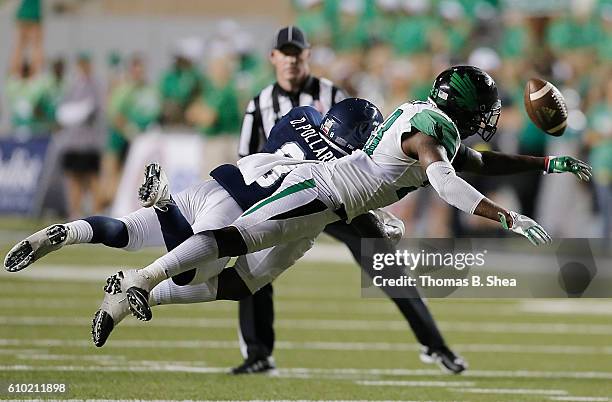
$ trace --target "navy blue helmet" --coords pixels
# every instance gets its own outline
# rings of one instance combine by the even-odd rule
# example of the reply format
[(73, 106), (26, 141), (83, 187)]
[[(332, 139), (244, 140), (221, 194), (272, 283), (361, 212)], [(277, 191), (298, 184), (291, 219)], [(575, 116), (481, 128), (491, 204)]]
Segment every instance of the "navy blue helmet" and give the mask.
[(320, 132), (335, 144), (348, 154), (363, 147), (373, 130), (383, 122), (383, 116), (377, 107), (372, 103), (364, 99), (358, 98), (347, 98), (331, 107), (331, 108), (323, 118), (320, 127)]

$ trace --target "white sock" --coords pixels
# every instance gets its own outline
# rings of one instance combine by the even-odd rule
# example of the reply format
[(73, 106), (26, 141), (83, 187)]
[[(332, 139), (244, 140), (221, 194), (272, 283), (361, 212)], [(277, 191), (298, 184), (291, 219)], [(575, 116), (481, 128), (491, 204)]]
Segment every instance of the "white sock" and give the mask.
[(174, 276), (193, 268), (197, 268), (204, 265), (208, 262), (218, 259), (218, 251), (216, 241), (211, 231), (205, 231), (192, 236), (168, 253), (157, 260), (163, 267), (168, 277)]
[(178, 286), (170, 279), (164, 281), (155, 287), (151, 292), (149, 300), (150, 305), (175, 304), (179, 304), (207, 302), (216, 300), (218, 281), (218, 277), (215, 276), (209, 280), (195, 285)]
[(93, 236), (93, 229), (87, 221), (83, 220), (77, 220), (64, 224), (68, 229), (67, 237), (64, 244), (66, 245), (86, 243), (90, 242)]
[(211, 231), (206, 231), (193, 235), (174, 249), (158, 259), (154, 262), (141, 270), (143, 274), (150, 278), (150, 285), (155, 286), (165, 279), (176, 275), (218, 258), (217, 244)]
[(166, 256), (164, 256), (154, 262), (143, 269), (139, 270), (147, 278), (148, 282), (151, 286), (156, 286), (160, 283), (168, 278), (168, 276), (164, 267), (164, 261), (168, 261), (168, 258), (161, 260)]

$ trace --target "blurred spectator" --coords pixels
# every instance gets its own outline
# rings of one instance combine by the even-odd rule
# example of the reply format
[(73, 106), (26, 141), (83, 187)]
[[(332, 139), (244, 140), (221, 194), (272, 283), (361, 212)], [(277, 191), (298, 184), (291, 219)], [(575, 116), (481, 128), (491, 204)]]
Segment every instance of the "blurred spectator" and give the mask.
[(207, 58), (213, 59), (225, 52), (231, 57), (232, 61), (228, 67), (232, 69), (233, 73), (232, 81), (235, 81), (235, 89), (238, 95), (240, 108), (246, 106), (253, 92), (258, 92), (270, 82), (273, 78), (273, 74), (272, 70), (259, 53), (253, 35), (247, 31), (239, 24), (233, 20), (223, 20), (218, 23), (217, 28), (213, 37), (209, 42), (207, 50)]
[(421, 52), (426, 51), (429, 45), (429, 35), (436, 22), (429, 16), (430, 6), (429, 1), (417, 0), (400, 0), (397, 20), (397, 24), (390, 24), (390, 30), (388, 39), (392, 45), (394, 50), (397, 54), (408, 55)]
[(109, 101), (108, 113), (109, 123), (109, 131), (104, 160), (104, 193), (102, 203), (107, 204), (112, 201), (120, 176), (120, 172), (128, 152), (131, 140), (136, 136), (146, 131), (158, 123), (161, 109), (161, 99), (157, 88), (147, 82), (145, 62), (140, 55), (134, 55), (129, 62), (127, 78), (112, 90)]
[(33, 134), (48, 133), (47, 128), (44, 124), (45, 118), (44, 102), (47, 89), (47, 84), (41, 73), (33, 70), (33, 66), (29, 61), (24, 59), (19, 63), (15, 64), (16, 69), (11, 71), (6, 83), (6, 91), (11, 117), (11, 124), (15, 134), (21, 136), (28, 136)]
[[(385, 96), (389, 91), (388, 84), (390, 84), (388, 79), (389, 69), (389, 62), (392, 54), (391, 47), (387, 44), (380, 42), (370, 47), (367, 51), (362, 60), (361, 71), (353, 75), (351, 82), (351, 87), (353, 87), (357, 96), (369, 100), (378, 106), (385, 113), (394, 111), (392, 110), (398, 105), (385, 102)], [(401, 103), (406, 102), (405, 98)]]
[(100, 93), (93, 76), (92, 66), (89, 54), (83, 52), (77, 56), (77, 71), (60, 104), (57, 113), (58, 121), (63, 128), (60, 134), (60, 139), (63, 151), (62, 164), (67, 183), (69, 214), (71, 219), (86, 215), (83, 209), (85, 196), (90, 194), (93, 212), (97, 214), (101, 209), (98, 184), (102, 143), (104, 138), (101, 122), (102, 111)]
[(57, 109), (65, 91), (65, 84), (66, 67), (64, 58), (59, 57), (51, 62), (51, 70), (46, 82), (47, 84), (43, 102), (44, 123), (49, 132), (55, 131), (58, 128), (56, 119)]
[(331, 25), (336, 28), (334, 35), (334, 46), (338, 51), (352, 53), (357, 52), (368, 44), (369, 40), (368, 18), (372, 16), (368, 14), (367, 0), (339, 0), (339, 15), (337, 25)]
[(189, 105), (193, 102), (201, 91), (203, 79), (193, 61), (201, 59), (202, 53), (202, 44), (200, 40), (196, 38), (188, 38), (179, 41), (176, 46), (174, 56), (174, 61), (172, 67), (162, 75), (160, 83), (160, 90), (162, 98), (162, 121), (164, 124), (177, 125), (182, 125), (186, 124), (185, 111)]
[(49, 127), (44, 123), (48, 120), (45, 105), (45, 97), (49, 82), (44, 78), (43, 71), (42, 26), (41, 28), (42, 17), (41, 4), (40, 0), (21, 0), (16, 16), (16, 24), (15, 45), (12, 51), (8, 78), (6, 84), (6, 92), (11, 118), (11, 125), (14, 133), (22, 137), (34, 134), (48, 133)]
[(123, 59), (121, 55), (118, 51), (112, 51), (108, 54), (107, 59), (108, 72), (107, 79), (107, 93), (110, 98), (110, 95), (116, 87), (123, 83), (125, 76), (124, 72)]
[(612, 60), (612, 1), (608, 0), (603, 0), (599, 2), (599, 8), (598, 13), (602, 18), (602, 26), (601, 37), (596, 46), (597, 54), (600, 60), (609, 64)]
[(334, 12), (329, 5), (330, 1), (318, 0), (296, 0), (295, 2), (298, 15), (297, 14), (296, 25), (302, 28), (307, 37), (309, 37), (313, 45), (330, 45), (333, 37), (332, 32), (332, 25), (329, 20), (334, 17), (329, 14)]
[[(536, 214), (542, 224), (552, 236), (559, 238), (572, 237), (590, 237), (596, 233), (591, 226), (584, 223), (588, 221), (592, 203), (589, 200), (588, 187), (580, 181), (568, 176), (563, 177), (562, 176), (547, 177), (542, 181)], [(568, 110), (567, 127), (563, 135), (558, 138), (551, 137), (547, 142), (546, 155), (574, 155), (581, 158), (580, 152), (582, 148), (583, 138), (586, 131), (586, 118), (583, 112), (579, 109), (582, 99), (577, 90), (569, 87), (559, 86), (567, 105)], [(572, 210), (572, 214), (560, 214), (559, 211)]]
[(188, 122), (196, 126), (205, 137), (204, 152), (204, 168), (203, 175), (207, 176), (212, 169), (220, 164), (235, 162), (236, 158), (236, 150), (238, 146), (238, 135), (240, 128), (240, 114), (237, 94), (234, 81), (235, 61), (233, 54), (229, 51), (230, 47), (222, 41), (212, 43), (208, 53), (209, 59), (206, 78), (199, 96), (189, 107), (186, 114)]
[(612, 78), (609, 74), (606, 81), (602, 87), (603, 91), (598, 91), (600, 95), (599, 99), (593, 104), (588, 112), (588, 120), (589, 124), (588, 128), (587, 143), (591, 148), (589, 160), (593, 167), (594, 171), (594, 182), (596, 190), (597, 204), (602, 216), (602, 224), (601, 237), (605, 238), (609, 240), (612, 236)]
[[(17, 31), (14, 57), (12, 62), (21, 64), (25, 57), (25, 53), (31, 48), (31, 69), (34, 75), (42, 71), (44, 60), (42, 23), (43, 19), (41, 0), (21, 0), (16, 16), (17, 24)], [(12, 70), (19, 68), (18, 65), (13, 65)]]
[[(52, 62), (50, 73), (36, 72), (27, 59), (12, 65), (18, 69), (11, 71), (6, 83), (6, 92), (10, 110), (12, 127), (16, 135), (23, 136), (46, 134), (50, 134), (56, 127), (55, 112), (64, 88), (65, 64), (61, 57)], [(15, 52), (12, 57), (17, 57)]]

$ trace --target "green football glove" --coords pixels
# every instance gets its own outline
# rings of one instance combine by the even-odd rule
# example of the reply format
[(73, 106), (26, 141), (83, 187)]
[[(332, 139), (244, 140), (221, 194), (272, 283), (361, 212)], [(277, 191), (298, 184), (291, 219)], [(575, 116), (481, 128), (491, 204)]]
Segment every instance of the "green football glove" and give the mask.
[(501, 223), (503, 227), (527, 238), (533, 245), (537, 246), (543, 244), (550, 243), (552, 240), (548, 234), (539, 224), (529, 217), (510, 211), (509, 213), (512, 219), (512, 226), (509, 226), (507, 221), (505, 215), (500, 212), (498, 214)]
[(591, 166), (584, 162), (569, 156), (549, 156), (545, 158), (545, 173), (562, 173), (569, 172), (574, 174), (581, 180), (589, 182), (592, 177), (592, 170)]

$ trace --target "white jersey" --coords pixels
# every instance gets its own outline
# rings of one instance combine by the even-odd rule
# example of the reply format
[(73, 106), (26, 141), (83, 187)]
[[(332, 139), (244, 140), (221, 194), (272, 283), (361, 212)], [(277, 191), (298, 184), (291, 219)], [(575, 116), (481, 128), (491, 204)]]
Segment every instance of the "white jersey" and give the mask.
[(324, 165), (330, 176), (335, 203), (343, 205), (349, 220), (365, 212), (391, 204), (407, 193), (429, 184), (427, 176), (418, 160), (409, 157), (401, 150), (402, 136), (415, 130), (437, 138), (446, 150), (448, 159), (452, 162), (460, 145), (460, 137), (457, 128), (450, 118), (432, 103), (419, 101), (402, 104), (371, 135), (362, 151), (356, 151), (347, 156)]

